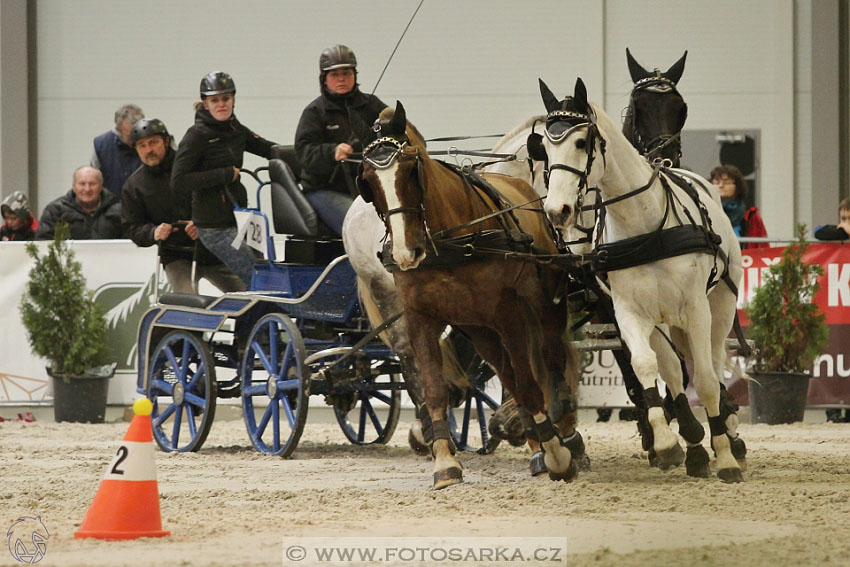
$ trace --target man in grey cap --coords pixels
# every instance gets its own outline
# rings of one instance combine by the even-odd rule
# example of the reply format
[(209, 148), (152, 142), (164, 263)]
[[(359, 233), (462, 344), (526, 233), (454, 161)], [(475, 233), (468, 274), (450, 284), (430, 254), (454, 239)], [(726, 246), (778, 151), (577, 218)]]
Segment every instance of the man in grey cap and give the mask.
[(340, 171), (342, 163), (351, 153), (362, 151), (362, 142), (368, 138), (370, 128), (386, 105), (375, 96), (362, 94), (357, 85), (357, 60), (352, 50), (345, 45), (335, 45), (325, 49), (320, 55), (319, 68), (320, 96), (313, 100), (303, 111), (295, 134), (295, 151), (301, 170), (301, 181), (306, 197), (312, 204), (321, 220), (336, 233), (340, 235), (345, 214), (354, 200), (345, 179), (346, 171)]

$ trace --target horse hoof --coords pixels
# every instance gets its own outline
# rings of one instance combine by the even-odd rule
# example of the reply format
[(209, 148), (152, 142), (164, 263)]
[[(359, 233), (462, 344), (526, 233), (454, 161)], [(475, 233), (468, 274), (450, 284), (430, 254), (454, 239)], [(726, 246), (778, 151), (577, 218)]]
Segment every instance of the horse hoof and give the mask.
[(568, 468), (565, 472), (561, 473), (556, 473), (549, 471), (549, 476), (550, 480), (557, 481), (571, 482), (577, 475), (578, 469), (575, 460), (571, 460), (570, 464)]
[(436, 491), (453, 485), (463, 483), (462, 470), (457, 467), (452, 467), (442, 471), (434, 472), (434, 482), (433, 487)]
[(659, 467), (659, 462), (658, 457), (654, 449), (650, 448), (647, 456), (650, 467)]
[(585, 445), (582, 436), (577, 430), (570, 438), (565, 439), (561, 439), (561, 445), (565, 447), (570, 451), (571, 457), (577, 463), (577, 467), (579, 471), (587, 472), (590, 471), (590, 460), (585, 451)]
[(532, 476), (538, 476), (549, 471), (547, 468), (544, 461), (544, 451), (536, 451), (532, 456), (529, 463), (530, 468)]
[(429, 456), (431, 452), (430, 448), (425, 444), (420, 441), (416, 436), (412, 428), (408, 432), (408, 442), (410, 447), (417, 455), (424, 456)]
[(737, 460), (743, 472), (746, 470), (746, 460), (747, 450), (746, 445), (739, 435), (734, 438), (729, 437), (732, 455)]
[(709, 464), (710, 460), (707, 452), (702, 445), (696, 445), (687, 447), (685, 463), (687, 475), (696, 478), (710, 478), (710, 473)]
[(578, 471), (583, 472), (591, 472), (591, 462), (587, 454), (583, 454), (573, 459), (577, 464)]
[(670, 448), (660, 451), (656, 451), (658, 462), (658, 467), (662, 470), (668, 470), (671, 468), (679, 466), (685, 459), (685, 454), (680, 445), (677, 443)]
[(743, 477), (740, 469), (736, 468), (729, 468), (725, 469), (719, 469), (717, 474), (720, 479), (725, 483), (738, 483), (743, 482)]

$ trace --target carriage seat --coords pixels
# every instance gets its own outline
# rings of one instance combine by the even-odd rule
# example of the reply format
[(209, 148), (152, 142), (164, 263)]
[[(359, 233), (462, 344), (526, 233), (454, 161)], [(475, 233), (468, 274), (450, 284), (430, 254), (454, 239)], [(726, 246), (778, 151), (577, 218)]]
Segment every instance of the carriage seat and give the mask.
[(269, 170), (273, 225), (276, 233), (289, 235), (286, 244), (285, 261), (289, 263), (323, 264), (344, 253), (344, 248), (338, 236), (320, 220), (315, 210), (302, 192), (297, 178), (289, 164), (290, 159), (297, 165), (294, 159), (294, 150), (287, 157), (286, 152), (291, 146), (276, 146), (273, 151), (273, 157), (269, 162)]
[(201, 309), (208, 307), (218, 297), (186, 293), (179, 293), (173, 292), (162, 294), (159, 298), (159, 303), (167, 305), (176, 305)]

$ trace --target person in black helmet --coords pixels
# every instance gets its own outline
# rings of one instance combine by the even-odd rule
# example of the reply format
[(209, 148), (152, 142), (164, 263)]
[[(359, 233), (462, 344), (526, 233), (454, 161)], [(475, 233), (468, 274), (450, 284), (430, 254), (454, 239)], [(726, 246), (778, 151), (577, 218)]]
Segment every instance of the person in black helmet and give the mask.
[(191, 195), (192, 220), (204, 245), (242, 279), (246, 286), (250, 285), (255, 255), (252, 249), (243, 241), (239, 249), (234, 249), (231, 245), (237, 234), (237, 226), (233, 210), (235, 206), (247, 207), (247, 193), (239, 178), (245, 150), (268, 159), (275, 143), (262, 138), (240, 123), (233, 113), (236, 90), (232, 77), (227, 73), (216, 71), (208, 74), (201, 80), (200, 89), (201, 101), (195, 103), (195, 123), (187, 131), (178, 147), (172, 172), (172, 184), (178, 194)]
[(340, 235), (344, 217), (353, 200), (341, 162), (354, 152), (362, 152), (363, 140), (368, 141), (371, 126), (386, 105), (375, 96), (362, 94), (357, 85), (357, 60), (352, 50), (345, 45), (335, 45), (325, 49), (320, 56), (319, 62), (321, 95), (311, 102), (303, 111), (295, 134), (295, 146), (296, 156), (302, 169), (301, 181), (306, 197), (314, 207), (318, 215), (331, 229)]
[[(192, 265), (198, 233), (191, 219), (191, 205), (188, 196), (178, 194), (171, 188), (171, 174), (175, 155), (172, 138), (163, 122), (157, 119), (141, 119), (135, 123), (130, 134), (130, 141), (143, 165), (130, 176), (123, 186), (121, 219), (124, 237), (131, 239), (140, 247), (148, 247), (160, 242), (160, 259), (172, 290), (181, 293), (195, 293), (192, 277)], [(198, 245), (196, 279), (205, 278), (222, 291), (241, 291), (246, 288), (241, 279), (202, 246)]]

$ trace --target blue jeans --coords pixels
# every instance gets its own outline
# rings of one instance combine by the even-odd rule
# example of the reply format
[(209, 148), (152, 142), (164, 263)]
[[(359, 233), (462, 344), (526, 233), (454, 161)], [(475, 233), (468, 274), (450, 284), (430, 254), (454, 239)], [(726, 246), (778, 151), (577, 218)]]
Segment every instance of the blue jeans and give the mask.
[(254, 263), (257, 257), (252, 249), (243, 241), (237, 250), (230, 245), (237, 236), (237, 227), (219, 228), (205, 228), (197, 227), (199, 238), (206, 248), (217, 257), (245, 283), (246, 288), (250, 288)]
[(344, 218), (354, 199), (350, 196), (333, 190), (325, 189), (317, 189), (305, 192), (304, 194), (315, 210), (319, 218), (338, 235), (341, 235)]

